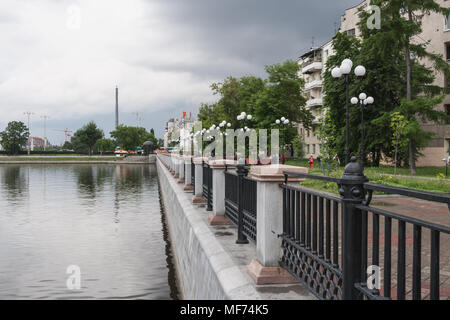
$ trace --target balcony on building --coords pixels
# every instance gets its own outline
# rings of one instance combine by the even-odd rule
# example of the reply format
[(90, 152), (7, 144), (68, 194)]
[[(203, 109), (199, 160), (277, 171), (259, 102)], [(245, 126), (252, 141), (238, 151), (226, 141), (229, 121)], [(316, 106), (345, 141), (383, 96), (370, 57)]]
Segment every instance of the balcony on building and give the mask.
[(314, 49), (310, 51), (302, 56), (301, 55), (301, 59), (303, 62), (301, 66), (303, 75), (304, 74), (308, 74), (316, 72), (321, 72), (323, 67), (322, 58), (322, 52), (320, 48), (318, 49)]
[(303, 74), (307, 74), (315, 72), (321, 72), (323, 67), (323, 65), (321, 61), (311, 61), (307, 63), (306, 66), (303, 63), (302, 72)]
[(322, 80), (314, 80), (305, 84), (305, 90), (310, 90), (316, 88), (321, 88), (322, 86)]
[(308, 107), (311, 107), (322, 106), (323, 100), (322, 102), (322, 98), (314, 98), (316, 99), (311, 99), (306, 102), (306, 106)]

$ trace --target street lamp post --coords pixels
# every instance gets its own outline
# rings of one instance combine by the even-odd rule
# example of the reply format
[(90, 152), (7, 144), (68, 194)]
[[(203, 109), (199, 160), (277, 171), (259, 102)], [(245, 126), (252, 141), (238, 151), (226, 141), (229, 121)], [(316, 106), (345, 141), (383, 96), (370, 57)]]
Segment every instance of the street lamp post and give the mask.
[[(350, 157), (349, 142), (350, 138), (349, 117), (349, 92), (350, 76), (353, 66), (353, 62), (349, 59), (344, 59), (342, 62), (340, 67), (335, 67), (331, 72), (333, 78), (337, 79), (344, 75), (346, 90), (346, 143), (345, 158), (345, 162), (347, 165), (350, 161)], [(357, 66), (354, 70), (354, 74), (358, 77), (362, 77), (366, 74), (366, 70), (364, 66)]]
[[(275, 122), (276, 125), (283, 125), (283, 127), (285, 127), (290, 124), (290, 120), (284, 117), (281, 117), (281, 119), (277, 119)], [(285, 162), (284, 153), (285, 142), (283, 138), (282, 145), (282, 164), (286, 163)]]
[[(361, 109), (361, 148), (360, 153), (361, 165), (364, 165), (365, 155), (365, 133), (364, 114), (364, 110), (366, 105), (370, 105), (374, 103), (374, 98), (370, 96), (368, 98), (365, 93), (361, 93), (359, 96), (359, 101)], [(351, 103), (355, 105), (358, 104), (358, 98), (354, 97), (351, 99)]]

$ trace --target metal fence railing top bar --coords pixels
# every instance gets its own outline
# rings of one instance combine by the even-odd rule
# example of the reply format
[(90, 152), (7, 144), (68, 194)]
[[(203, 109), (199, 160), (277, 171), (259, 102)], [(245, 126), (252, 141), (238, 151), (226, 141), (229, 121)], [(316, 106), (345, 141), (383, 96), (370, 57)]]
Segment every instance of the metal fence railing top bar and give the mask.
[(364, 184), (364, 189), (371, 192), (375, 191), (392, 194), (400, 195), (413, 198), (435, 202), (444, 203), (450, 203), (450, 194), (441, 194), (423, 191), (404, 188), (396, 187), (385, 185), (377, 184), (368, 182)]

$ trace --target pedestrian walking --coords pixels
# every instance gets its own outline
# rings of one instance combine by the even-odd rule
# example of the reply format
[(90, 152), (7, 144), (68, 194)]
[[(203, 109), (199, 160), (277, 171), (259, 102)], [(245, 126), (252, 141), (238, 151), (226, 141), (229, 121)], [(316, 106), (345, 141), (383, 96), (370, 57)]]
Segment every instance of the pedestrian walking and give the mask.
[(317, 160), (319, 168), (319, 169), (323, 171), (323, 167), (321, 161), (321, 157), (319, 156), (318, 155)]
[(309, 159), (309, 168), (312, 168), (310, 169), (314, 168), (314, 159), (312, 154)]

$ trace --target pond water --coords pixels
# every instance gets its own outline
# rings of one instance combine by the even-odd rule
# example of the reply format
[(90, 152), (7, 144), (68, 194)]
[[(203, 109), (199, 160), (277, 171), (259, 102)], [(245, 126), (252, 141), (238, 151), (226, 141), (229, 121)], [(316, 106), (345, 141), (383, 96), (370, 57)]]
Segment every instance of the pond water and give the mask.
[(155, 166), (141, 165), (0, 165), (0, 299), (178, 299), (178, 293), (167, 231), (161, 207)]

